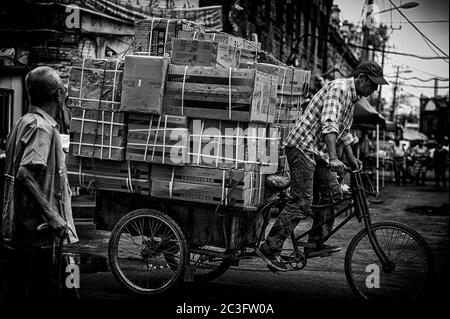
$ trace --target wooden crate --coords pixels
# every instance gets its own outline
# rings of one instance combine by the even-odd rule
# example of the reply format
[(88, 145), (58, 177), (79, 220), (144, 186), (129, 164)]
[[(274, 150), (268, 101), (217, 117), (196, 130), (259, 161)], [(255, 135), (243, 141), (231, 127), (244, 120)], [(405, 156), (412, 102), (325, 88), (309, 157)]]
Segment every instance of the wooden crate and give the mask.
[(121, 161), (125, 159), (126, 141), (127, 128), (125, 114), (122, 112), (101, 111), (77, 108), (71, 108), (71, 121), (70, 148), (69, 152), (74, 155), (79, 156)]
[(250, 69), (225, 69), (206, 67), (186, 67), (174, 65), (170, 65), (167, 79), (164, 108), (166, 114), (175, 115), (181, 115), (196, 118), (223, 119), (250, 122), (272, 123), (274, 119), (274, 110), (276, 102), (276, 84), (278, 80), (266, 74)]
[(277, 104), (275, 110), (275, 118), (274, 123), (287, 122), (294, 122), (298, 120), (302, 113), (301, 105), (304, 98), (300, 96), (288, 95), (277, 95)]
[(251, 171), (247, 172), (209, 168), (191, 167), (170, 167), (163, 165), (152, 165), (151, 181), (152, 179), (151, 195), (156, 198), (162, 198), (216, 205), (221, 203), (225, 206), (247, 208), (252, 207), (256, 207), (264, 200), (264, 175)]
[(138, 112), (149, 114), (162, 114), (164, 89), (169, 61), (167, 57), (143, 56), (129, 55), (125, 57), (125, 62), (122, 91), (121, 111)]
[(128, 128), (126, 158), (128, 160), (132, 160), (153, 163), (158, 163), (176, 165), (183, 165), (187, 162), (188, 142), (188, 122), (186, 117), (163, 115), (149, 115), (134, 113), (128, 113)]
[(104, 160), (91, 159), (73, 156), (69, 154), (66, 158), (66, 166), (70, 185), (75, 186), (105, 190), (124, 192), (146, 195), (150, 194), (150, 164), (128, 161), (124, 161), (120, 162)]
[(172, 41), (171, 58), (171, 63), (176, 65), (189, 66), (200, 66), (224, 68), (239, 67), (240, 51), (237, 47), (221, 42), (205, 40), (183, 39), (174, 38)]
[(190, 21), (177, 19), (153, 18), (137, 21), (136, 21), (134, 26), (135, 36), (135, 42), (134, 51), (137, 52), (149, 55), (163, 56), (169, 53), (172, 39), (178, 37), (180, 31), (196, 32), (204, 32), (204, 27)]
[(189, 155), (188, 165), (204, 167), (227, 168), (247, 170), (257, 170), (266, 174), (275, 173), (277, 165), (277, 154), (279, 146), (279, 133), (278, 128), (268, 124), (227, 121), (204, 119), (190, 119), (189, 124), (190, 136), (188, 157)]
[(77, 107), (87, 109), (113, 111), (118, 111), (120, 107), (122, 86), (123, 68), (124, 62), (117, 59), (83, 59), (81, 63), (78, 63), (72, 67), (69, 75), (68, 96), (68, 108)]

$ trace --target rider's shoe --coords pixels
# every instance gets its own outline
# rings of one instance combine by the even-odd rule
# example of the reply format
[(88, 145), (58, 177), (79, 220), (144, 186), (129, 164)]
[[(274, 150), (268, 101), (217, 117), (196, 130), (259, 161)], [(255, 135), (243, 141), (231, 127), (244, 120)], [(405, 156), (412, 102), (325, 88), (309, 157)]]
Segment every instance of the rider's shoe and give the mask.
[(317, 257), (319, 256), (324, 257), (329, 255), (333, 253), (339, 252), (341, 249), (341, 247), (323, 244), (316, 248), (305, 248), (304, 252), (307, 258)]
[(255, 250), (256, 254), (260, 257), (272, 268), (278, 271), (287, 271), (288, 269), (285, 264), (281, 261), (281, 259), (279, 255), (278, 256), (267, 253), (265, 250), (260, 247)]

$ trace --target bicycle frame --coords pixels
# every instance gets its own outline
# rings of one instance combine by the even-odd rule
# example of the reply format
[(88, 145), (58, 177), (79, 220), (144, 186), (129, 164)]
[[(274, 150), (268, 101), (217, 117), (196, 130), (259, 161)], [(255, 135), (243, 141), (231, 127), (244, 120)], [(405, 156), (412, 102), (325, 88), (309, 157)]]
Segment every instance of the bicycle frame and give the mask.
[[(293, 243), (294, 250), (298, 250), (299, 242), (304, 237), (343, 214), (352, 208), (355, 210), (338, 225), (333, 228), (328, 235), (323, 238), (317, 243), (301, 243), (306, 247), (315, 248), (317, 244), (324, 243), (345, 225), (355, 216), (359, 223), (364, 222), (365, 229), (367, 230), (369, 240), (378, 258), (385, 269), (390, 270), (393, 265), (388, 259), (385, 253), (381, 249), (375, 234), (371, 230), (372, 223), (366, 197), (365, 191), (362, 185), (361, 171), (357, 170), (352, 172), (352, 185), (351, 194), (343, 197), (337, 201), (333, 201), (325, 205), (311, 205), (311, 209), (328, 209), (333, 208), (351, 199), (351, 202), (344, 207), (340, 209), (330, 217), (307, 231), (302, 233), (295, 237), (291, 233), (291, 239)], [(265, 230), (270, 219), (270, 209), (276, 205), (281, 212), (289, 198), (281, 192), (279, 197), (264, 204), (259, 210), (259, 214), (257, 214), (251, 224), (254, 224), (262, 213), (264, 217), (264, 223), (257, 243), (258, 247), (263, 237)], [(250, 232), (247, 232), (243, 238), (244, 242)]]

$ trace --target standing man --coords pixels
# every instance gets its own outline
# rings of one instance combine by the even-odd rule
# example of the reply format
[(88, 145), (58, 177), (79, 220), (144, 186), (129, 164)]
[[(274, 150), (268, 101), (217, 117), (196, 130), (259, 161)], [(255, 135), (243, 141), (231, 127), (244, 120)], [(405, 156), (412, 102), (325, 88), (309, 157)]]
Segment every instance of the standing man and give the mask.
[(405, 174), (406, 159), (404, 147), (397, 138), (395, 141), (393, 157), (394, 161), (394, 168), (396, 185), (399, 186), (400, 184), (400, 174), (403, 186), (407, 185), (406, 184), (406, 172)]
[[(336, 195), (341, 196), (341, 190), (337, 180), (336, 172), (342, 172), (345, 167), (344, 163), (337, 158), (336, 143), (343, 145), (348, 160), (353, 168), (361, 167), (361, 163), (353, 154), (351, 147), (353, 139), (350, 130), (353, 119), (354, 106), (361, 96), (368, 96), (377, 90), (378, 85), (387, 84), (381, 68), (377, 63), (370, 61), (362, 63), (358, 66), (353, 77), (338, 79), (325, 84), (313, 98), (286, 139), (285, 146), (292, 181), (290, 193), (291, 197), (277, 219), (265, 241), (255, 252), (270, 266), (279, 271), (286, 271), (287, 268), (280, 258), (281, 251), (285, 240), (302, 219), (306, 218), (312, 200), (313, 188), (313, 178), (318, 187), (319, 201), (322, 205), (332, 200)], [(340, 247), (326, 245), (321, 241), (333, 228), (334, 220), (310, 233), (308, 241), (316, 248), (305, 248), (305, 252), (308, 258), (340, 251)], [(330, 217), (334, 212), (333, 208), (314, 212), (313, 228)]]
[(421, 186), (425, 186), (425, 182), (427, 167), (427, 162), (429, 154), (429, 152), (428, 148), (424, 145), (424, 141), (420, 140), (418, 145), (415, 146), (412, 150), (412, 154), (414, 159), (415, 175), (416, 186), (419, 186), (421, 181)]
[(435, 182), (436, 182), (435, 186), (439, 188), (439, 184), (441, 180), (444, 188), (446, 187), (446, 169), (448, 162), (448, 151), (443, 148), (442, 142), (438, 142), (438, 143), (433, 155), (432, 165), (434, 169), (435, 173)]
[[(16, 122), (8, 138), (6, 149), (5, 194), (2, 218), (2, 230), (7, 260), (7, 297), (14, 299), (44, 298), (57, 295), (57, 270), (54, 263), (53, 253), (56, 237), (67, 238), (68, 242), (72, 243), (78, 240), (73, 223), (70, 194), (65, 163), (65, 158), (60, 139), (60, 126), (56, 120), (63, 121), (60, 114), (65, 114), (65, 89), (59, 76), (54, 69), (47, 67), (38, 67), (28, 74), (25, 81), (30, 103), (30, 111)], [(49, 229), (39, 230), (39, 226), (47, 223)]]

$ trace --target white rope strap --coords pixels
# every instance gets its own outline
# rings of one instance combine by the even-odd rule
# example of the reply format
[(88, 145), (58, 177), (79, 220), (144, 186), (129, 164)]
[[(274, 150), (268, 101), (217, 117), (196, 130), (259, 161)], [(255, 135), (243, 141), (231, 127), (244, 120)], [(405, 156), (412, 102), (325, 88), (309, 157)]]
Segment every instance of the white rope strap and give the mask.
[(148, 51), (149, 55), (151, 55), (152, 43), (153, 34), (154, 22), (155, 18), (152, 18), (151, 25), (151, 29), (149, 35), (149, 42)]
[(225, 186), (226, 174), (226, 170), (222, 170), (222, 184), (221, 195), (221, 199), (222, 201), (225, 197), (227, 192), (226, 191)]
[(113, 140), (112, 142), (113, 136), (113, 128), (114, 118), (115, 112), (111, 112), (111, 116), (110, 131), (109, 151), (109, 159), (113, 158), (112, 157), (112, 152)]
[(181, 99), (181, 115), (184, 116), (184, 101), (185, 85), (187, 70), (188, 66), (185, 66), (184, 71), (182, 86)]
[(168, 37), (169, 29), (170, 19), (167, 19), (167, 22), (165, 36), (164, 45), (163, 56), (165, 56), (166, 52), (167, 41)]
[(85, 62), (87, 58), (84, 58), (82, 62), (81, 76), (80, 83), (79, 99), (79, 103), (78, 106), (81, 107), (82, 97), (83, 86), (84, 70), (85, 66)]
[(105, 126), (104, 121), (105, 121), (104, 116), (104, 111), (101, 111), (102, 120), (101, 127), (101, 137), (100, 154), (100, 158), (103, 158), (104, 139), (104, 131), (105, 133), (104, 124)]
[(284, 94), (283, 93), (285, 82), (287, 68), (284, 68), (284, 72), (283, 76), (281, 89), (280, 92), (281, 96), (280, 101), (277, 117), (277, 121), (278, 123), (280, 119), (281, 107), (282, 107)]
[(80, 186), (84, 186), (84, 181), (82, 175), (82, 160), (84, 159), (80, 158), (78, 168), (79, 175), (78, 173), (79, 179), (79, 184)]
[(219, 165), (219, 158), (221, 154), (221, 146), (222, 134), (221, 136), (222, 128), (222, 122), (223, 121), (219, 120), (219, 128), (218, 128), (220, 133), (217, 139), (217, 150), (215, 159), (216, 161), (216, 167), (220, 166)]
[(239, 150), (239, 133), (240, 123), (238, 120), (237, 124), (236, 137), (236, 153), (235, 168), (238, 169)]
[(202, 144), (203, 131), (204, 129), (205, 119), (201, 120), (201, 128), (200, 132), (199, 141), (197, 157), (197, 165), (201, 164), (200, 163), (201, 154)]
[[(249, 196), (251, 204), (253, 202), (254, 190), (255, 192), (254, 187), (255, 189), (254, 184), (254, 172), (250, 172), (249, 174), (250, 178), (250, 196)], [(259, 203), (259, 200), (258, 201)]]
[(155, 133), (155, 136), (153, 144), (152, 155), (152, 162), (153, 162), (157, 145), (157, 141), (158, 135), (160, 131), (161, 116), (159, 116), (158, 120), (157, 129)]
[(83, 138), (84, 126), (84, 122), (86, 110), (84, 108), (82, 111), (82, 120), (81, 125), (80, 138), (80, 142), (78, 150), (78, 155), (82, 154), (81, 153), (81, 149)]
[[(117, 59), (114, 72), (113, 83), (112, 94), (111, 98), (111, 102), (114, 103), (115, 101), (115, 96), (116, 82), (118, 70), (119, 64), (121, 60)], [(112, 107), (111, 110), (113, 110)]]
[(148, 134), (145, 149), (144, 155), (144, 159), (142, 160), (146, 161), (147, 160), (148, 148), (150, 140), (151, 135), (151, 131), (153, 119), (153, 115), (151, 115), (149, 123), (148, 132)]
[(262, 192), (262, 175), (260, 172), (259, 177), (259, 189), (258, 198), (258, 202), (261, 202)]
[(232, 103), (232, 99), (231, 96), (232, 98), (231, 85), (231, 81), (232, 69), (230, 66), (229, 73), (229, 118), (231, 121), (232, 115), (232, 111), (231, 113), (232, 107), (231, 108)]
[(162, 162), (164, 165), (165, 161), (165, 157), (166, 141), (167, 123), (167, 115), (164, 115), (164, 126), (163, 135), (162, 152)]
[(175, 175), (175, 166), (173, 166), (172, 169), (171, 179), (169, 183), (169, 197), (172, 198), (173, 194), (174, 177)]
[(128, 175), (127, 184), (128, 190), (132, 193), (134, 192), (132, 183), (131, 166), (131, 161), (127, 161), (128, 167)]

